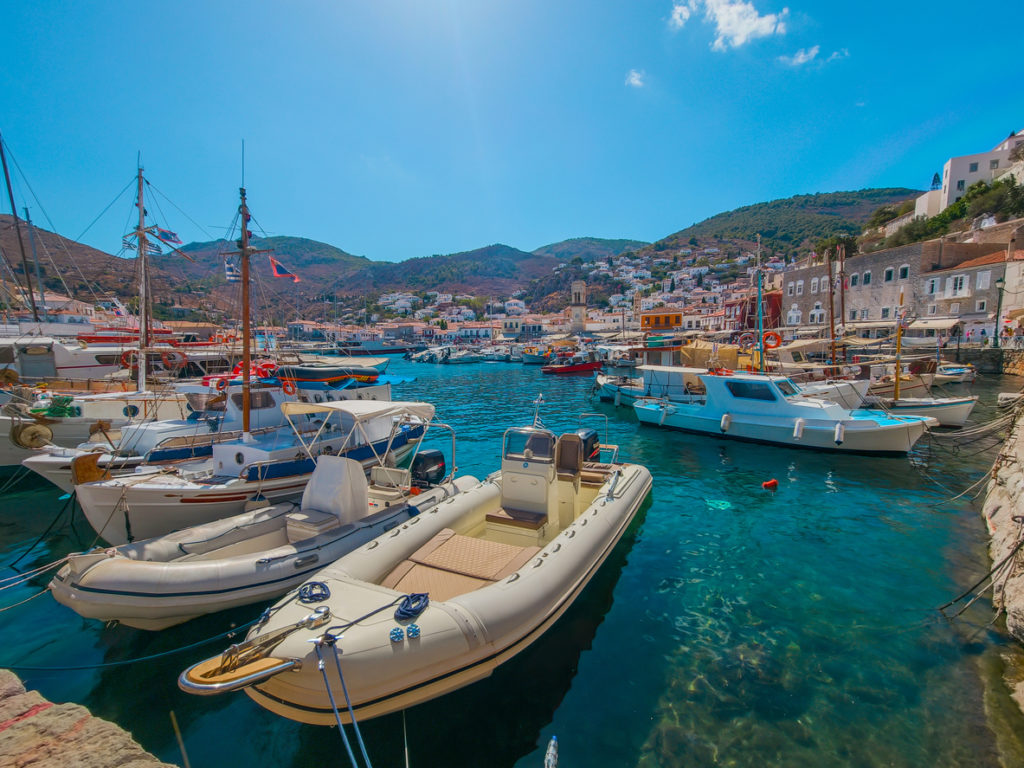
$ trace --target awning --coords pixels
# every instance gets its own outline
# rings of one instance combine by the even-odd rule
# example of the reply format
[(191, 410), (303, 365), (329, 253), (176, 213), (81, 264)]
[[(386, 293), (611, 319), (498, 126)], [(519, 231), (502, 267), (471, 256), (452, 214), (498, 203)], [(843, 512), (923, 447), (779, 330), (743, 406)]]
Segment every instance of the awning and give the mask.
[(931, 318), (929, 319), (920, 319), (912, 321), (907, 329), (921, 329), (948, 330), (961, 323), (960, 318)]
[(419, 402), (360, 400), (346, 400), (344, 401), (329, 401), (322, 403), (288, 402), (282, 404), (282, 411), (287, 416), (320, 413), (343, 412), (352, 416), (356, 422), (363, 421), (386, 415), (401, 416), (412, 415), (428, 423), (434, 417), (435, 409), (432, 404)]

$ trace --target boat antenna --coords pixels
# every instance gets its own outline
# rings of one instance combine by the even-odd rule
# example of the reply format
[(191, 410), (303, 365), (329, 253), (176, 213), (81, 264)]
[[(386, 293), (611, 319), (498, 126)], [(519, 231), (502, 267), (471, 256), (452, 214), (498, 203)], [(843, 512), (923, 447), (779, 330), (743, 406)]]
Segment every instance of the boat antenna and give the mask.
[(544, 402), (543, 394), (541, 392), (533, 402), (535, 406), (533, 425), (536, 428), (545, 428), (539, 416), (540, 407)]
[(27, 293), (35, 322), (40, 321), (34, 296), (28, 264), (12, 189), (2, 136), (0, 136), (0, 163), (3, 169), (6, 185), (19, 246), (24, 275), (28, 288)]
[(147, 386), (147, 351), (149, 344), (149, 326), (147, 309), (149, 305), (148, 292), (147, 256), (148, 247), (145, 220), (143, 167), (141, 165), (141, 152), (137, 164), (137, 205), (139, 216), (138, 225), (136, 231), (136, 244), (139, 263), (140, 282), (139, 287), (139, 347), (137, 388), (139, 392), (145, 391)]

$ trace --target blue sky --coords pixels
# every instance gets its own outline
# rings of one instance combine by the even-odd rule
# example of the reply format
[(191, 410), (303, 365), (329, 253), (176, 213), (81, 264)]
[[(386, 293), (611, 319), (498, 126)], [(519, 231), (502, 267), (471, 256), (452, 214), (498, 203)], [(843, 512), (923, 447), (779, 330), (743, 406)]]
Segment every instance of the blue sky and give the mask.
[[(148, 179), (163, 194), (156, 218), (188, 241), (219, 235), (232, 219), (241, 177), (241, 142), (245, 139), (245, 180), (254, 214), (267, 233), (308, 236), (379, 261), (461, 251), (499, 242), (527, 250), (574, 236), (657, 239), (724, 210), (794, 194), (889, 186), (925, 188), (947, 157), (989, 150), (1012, 130), (1024, 129), (1024, 98), (1015, 39), (1024, 17), (1020, 3), (739, 1), (735, 0), (316, 0), (225, 2), (53, 2), (5, 3), (0, 33), (0, 131), (25, 177), (15, 178), (18, 209), (28, 200), (38, 224), (46, 226), (42, 208), (62, 235), (77, 237), (132, 178), (140, 151)], [(84, 243), (115, 253), (132, 211), (127, 194), (83, 236)]]

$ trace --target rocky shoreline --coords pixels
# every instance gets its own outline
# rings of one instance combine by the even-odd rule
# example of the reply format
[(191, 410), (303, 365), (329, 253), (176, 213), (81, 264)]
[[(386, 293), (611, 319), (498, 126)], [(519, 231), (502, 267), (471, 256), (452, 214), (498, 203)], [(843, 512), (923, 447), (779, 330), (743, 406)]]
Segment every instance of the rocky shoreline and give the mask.
[(28, 691), (15, 674), (8, 670), (0, 670), (0, 766), (63, 766), (67, 768), (171, 768), (171, 764), (163, 763), (146, 751), (125, 731), (118, 726), (92, 715), (86, 708), (76, 704), (54, 704), (35, 691)]

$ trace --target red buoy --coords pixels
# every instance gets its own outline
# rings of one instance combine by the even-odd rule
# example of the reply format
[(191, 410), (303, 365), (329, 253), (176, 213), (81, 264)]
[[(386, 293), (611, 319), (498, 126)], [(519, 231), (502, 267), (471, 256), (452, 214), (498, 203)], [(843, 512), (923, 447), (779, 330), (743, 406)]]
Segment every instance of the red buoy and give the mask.
[(773, 478), (762, 483), (762, 488), (768, 490), (775, 491), (778, 487), (778, 480)]

